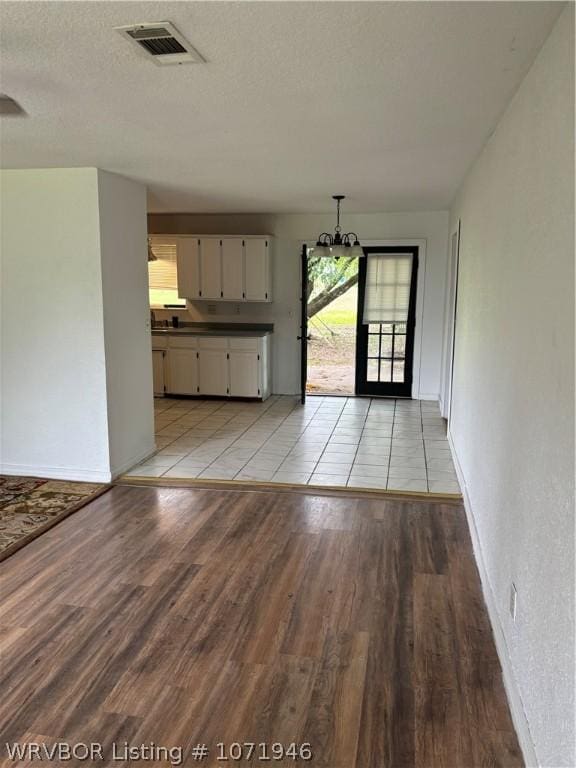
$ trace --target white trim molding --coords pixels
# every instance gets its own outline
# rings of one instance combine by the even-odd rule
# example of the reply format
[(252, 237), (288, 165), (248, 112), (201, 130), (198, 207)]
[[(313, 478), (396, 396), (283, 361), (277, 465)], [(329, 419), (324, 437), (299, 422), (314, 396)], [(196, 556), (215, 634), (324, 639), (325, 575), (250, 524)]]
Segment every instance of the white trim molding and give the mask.
[(75, 481), (96, 482), (109, 483), (112, 479), (112, 474), (109, 472), (85, 468), (49, 467), (51, 466), (36, 466), (2, 463), (0, 466), (0, 474), (20, 476)]

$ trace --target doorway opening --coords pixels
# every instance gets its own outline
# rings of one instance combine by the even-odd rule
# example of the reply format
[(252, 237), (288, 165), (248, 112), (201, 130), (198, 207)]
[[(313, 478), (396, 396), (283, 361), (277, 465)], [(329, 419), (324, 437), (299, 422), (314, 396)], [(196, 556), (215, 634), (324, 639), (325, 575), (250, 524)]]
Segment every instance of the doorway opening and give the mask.
[(339, 259), (310, 256), (307, 265), (307, 298), (306, 307), (308, 331), (306, 393), (314, 394), (353, 396), (355, 391), (358, 290), (359, 258), (343, 257)]
[(419, 372), (414, 366), (419, 357), (420, 346), (415, 332), (417, 315), (422, 323), (422, 301), (417, 299), (419, 262), (424, 263), (425, 246), (419, 242), (412, 245), (390, 243), (385, 245), (363, 247), (364, 258), (347, 257), (339, 259), (309, 255), (308, 245), (303, 244), (301, 256), (301, 290), (300, 365), (301, 403), (305, 403), (307, 394), (412, 398), (413, 384), (418, 392)]

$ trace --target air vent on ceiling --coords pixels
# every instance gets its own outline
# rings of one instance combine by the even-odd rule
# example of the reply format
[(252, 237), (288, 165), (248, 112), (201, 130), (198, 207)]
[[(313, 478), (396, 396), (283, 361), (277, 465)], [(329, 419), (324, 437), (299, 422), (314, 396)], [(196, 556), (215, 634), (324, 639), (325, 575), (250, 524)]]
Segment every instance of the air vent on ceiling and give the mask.
[(115, 27), (122, 35), (145, 51), (159, 65), (191, 63), (197, 63), (205, 61), (202, 57), (194, 48), (176, 29), (170, 22), (153, 22), (120, 27)]

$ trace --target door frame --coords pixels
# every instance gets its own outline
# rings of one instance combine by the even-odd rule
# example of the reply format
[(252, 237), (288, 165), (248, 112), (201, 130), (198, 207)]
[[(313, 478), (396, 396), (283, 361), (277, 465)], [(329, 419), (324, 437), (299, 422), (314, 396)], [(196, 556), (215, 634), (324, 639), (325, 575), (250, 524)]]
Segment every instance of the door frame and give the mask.
[[(371, 382), (367, 380), (366, 369), (368, 361), (369, 347), (369, 339), (368, 326), (362, 322), (366, 292), (366, 284), (368, 264), (367, 260), (372, 254), (386, 253), (384, 246), (366, 246), (367, 254), (363, 264), (359, 266), (358, 300), (357, 317), (356, 352), (355, 391), (360, 396), (367, 396), (397, 398), (412, 398), (412, 393), (414, 362), (414, 349), (416, 322), (416, 301), (418, 282), (419, 258), (419, 249), (416, 245), (404, 246), (395, 245), (388, 250), (391, 256), (396, 252), (411, 254), (413, 258), (411, 271), (409, 305), (406, 323), (406, 343), (404, 355), (405, 360), (404, 367), (406, 378), (401, 382)], [(385, 392), (377, 391), (385, 388), (392, 391)], [(360, 388), (364, 389), (360, 394)]]
[[(421, 387), (422, 346), (423, 330), (423, 314), (425, 294), (426, 264), (427, 238), (408, 237), (389, 239), (382, 238), (374, 239), (366, 239), (362, 238), (361, 243), (368, 247), (374, 247), (415, 246), (419, 248), (418, 255), (419, 262), (417, 283), (414, 342), (412, 376), (412, 391), (411, 398), (416, 399), (426, 399), (437, 400), (437, 394), (422, 392)], [(300, 253), (311, 244), (315, 243), (315, 237), (305, 240), (300, 240)], [(302, 272), (300, 269), (299, 293), (301, 293), (302, 281)]]
[(441, 415), (449, 421), (451, 413), (455, 342), (459, 263), (461, 236), (461, 222), (459, 218), (454, 227), (450, 232), (448, 246), (448, 257), (446, 273), (446, 286), (443, 351), (441, 372), (442, 376), (440, 405)]

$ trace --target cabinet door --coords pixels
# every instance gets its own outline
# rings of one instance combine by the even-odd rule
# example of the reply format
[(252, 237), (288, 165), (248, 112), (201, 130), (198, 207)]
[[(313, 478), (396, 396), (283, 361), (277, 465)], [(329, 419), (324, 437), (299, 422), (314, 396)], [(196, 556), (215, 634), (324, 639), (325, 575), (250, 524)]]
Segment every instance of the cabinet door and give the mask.
[(205, 349), (199, 351), (199, 390), (200, 394), (220, 396), (226, 396), (229, 390), (228, 377), (228, 360), (226, 351)]
[(261, 397), (259, 382), (260, 378), (260, 366), (259, 355), (254, 352), (230, 351), (229, 356), (230, 395), (234, 397)]
[(172, 394), (192, 395), (196, 395), (198, 391), (198, 366), (197, 351), (190, 349), (169, 349), (167, 353), (167, 391)]
[(153, 374), (153, 391), (155, 396), (163, 396), (165, 392), (164, 383), (164, 366), (165, 352), (162, 350), (152, 350)]
[(178, 294), (180, 298), (196, 299), (200, 297), (200, 274), (199, 251), (199, 242), (198, 238), (182, 237), (177, 240), (177, 274)]
[(222, 273), (221, 250), (221, 240), (214, 238), (200, 238), (200, 259), (201, 299), (218, 299), (222, 298)]
[(269, 264), (268, 241), (263, 239), (245, 239), (245, 296), (247, 301), (271, 301), (271, 296), (269, 285)]
[(240, 301), (244, 299), (243, 252), (243, 243), (242, 239), (222, 239), (222, 286), (223, 298), (229, 300), (236, 300)]

